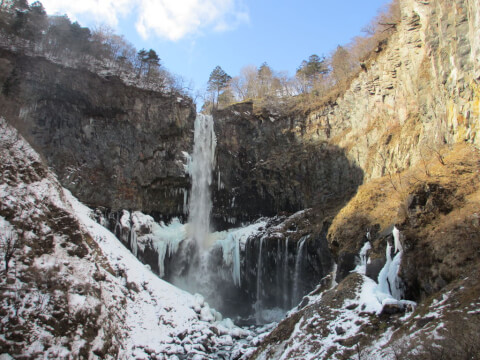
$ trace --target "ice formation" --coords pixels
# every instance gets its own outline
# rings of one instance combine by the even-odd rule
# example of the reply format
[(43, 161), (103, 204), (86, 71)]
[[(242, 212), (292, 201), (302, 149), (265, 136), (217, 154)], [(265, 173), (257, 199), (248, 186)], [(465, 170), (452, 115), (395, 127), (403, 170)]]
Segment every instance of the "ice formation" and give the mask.
[(386, 263), (380, 272), (378, 278), (377, 296), (381, 302), (387, 298), (392, 297), (397, 300), (401, 300), (403, 293), (403, 289), (401, 280), (398, 275), (399, 270), (403, 253), (403, 249), (400, 242), (400, 234), (398, 229), (394, 227), (392, 232), (394, 239), (394, 255), (393, 260), (391, 255), (392, 249), (391, 243), (387, 243), (386, 256)]

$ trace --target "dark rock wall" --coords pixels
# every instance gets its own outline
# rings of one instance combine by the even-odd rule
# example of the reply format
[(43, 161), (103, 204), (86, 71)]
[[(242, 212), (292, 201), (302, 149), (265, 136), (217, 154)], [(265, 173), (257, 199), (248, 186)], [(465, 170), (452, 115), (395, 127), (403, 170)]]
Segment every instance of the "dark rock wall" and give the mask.
[(325, 208), (334, 203), (341, 204), (353, 194), (363, 179), (363, 171), (349, 161), (342, 150), (323, 141), (305, 141), (295, 136), (291, 129), (294, 119), (276, 116), (259, 116), (253, 115), (252, 103), (243, 103), (215, 113), (215, 130), (217, 138), (217, 160), (213, 186), (214, 222), (217, 227), (221, 227), (228, 223), (234, 224), (264, 216), (271, 216), (283, 211), (293, 212), (310, 207)]
[(165, 215), (183, 215), (183, 191), (189, 189), (189, 179), (184, 173), (182, 151), (191, 152), (193, 138), (192, 133), (195, 115), (195, 109), (192, 101), (177, 94), (167, 95), (126, 85), (116, 77), (103, 78), (86, 70), (67, 68), (40, 58), (27, 57), (0, 50), (0, 77), (2, 114), (22, 132), (55, 170), (62, 184), (82, 201), (92, 206), (103, 206), (116, 209), (129, 208), (160, 212)]

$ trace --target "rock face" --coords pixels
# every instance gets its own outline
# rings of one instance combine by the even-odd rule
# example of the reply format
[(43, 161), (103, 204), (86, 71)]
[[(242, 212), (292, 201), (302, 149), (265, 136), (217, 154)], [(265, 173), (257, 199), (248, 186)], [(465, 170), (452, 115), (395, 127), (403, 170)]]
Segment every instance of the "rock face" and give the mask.
[(393, 182), (387, 177), (373, 180), (361, 186), (355, 196), (337, 215), (330, 226), (328, 236), (330, 247), (338, 260), (337, 281), (341, 281), (355, 267), (354, 254), (358, 254), (365, 241), (371, 241), (372, 248), (367, 255), (370, 259), (366, 267), (366, 273), (376, 280), (379, 268), (382, 266), (387, 242), (393, 243), (391, 225), (395, 223), (400, 232), (400, 238), (404, 251), (401, 264), (400, 275), (405, 286), (405, 297), (412, 300), (421, 301), (444, 288), (456, 279), (466, 276), (477, 268), (480, 254), (479, 216), (477, 210), (480, 205), (480, 180), (478, 173), (480, 162), (480, 151), (466, 144), (459, 144), (442, 154), (442, 162), (434, 158), (428, 160), (428, 172), (421, 166), (399, 174)]
[(271, 216), (283, 211), (292, 212), (311, 207), (321, 207), (325, 208), (334, 203), (338, 206), (348, 199), (362, 181), (363, 177), (362, 170), (349, 161), (341, 149), (324, 141), (304, 141), (294, 136), (291, 130), (293, 119), (288, 116), (273, 115), (268, 117), (253, 115), (252, 103), (242, 103), (214, 114), (217, 138), (217, 164), (214, 178), (213, 203), (213, 216), (217, 226), (224, 224), (251, 220), (263, 216)]
[(86, 70), (67, 68), (40, 58), (27, 57), (2, 50), (0, 54), (0, 82), (3, 90), (0, 99), (3, 115), (22, 132), (55, 170), (61, 183), (88, 205), (114, 208), (131, 208), (158, 212), (166, 216), (183, 215), (184, 192), (189, 190), (189, 178), (185, 177), (182, 151), (191, 151), (193, 139), (192, 132), (195, 115), (195, 109), (190, 99), (174, 94), (164, 94), (128, 86), (115, 77), (103, 78)]

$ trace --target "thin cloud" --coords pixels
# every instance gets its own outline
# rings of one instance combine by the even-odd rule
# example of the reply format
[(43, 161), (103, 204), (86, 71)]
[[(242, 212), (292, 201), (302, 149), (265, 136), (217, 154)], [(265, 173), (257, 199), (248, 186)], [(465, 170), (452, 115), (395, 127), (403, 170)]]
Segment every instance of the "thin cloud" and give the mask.
[[(117, 26), (120, 17), (125, 16), (134, 5), (136, 1), (134, 0), (82, 0), (78, 1), (52, 0), (40, 0), (49, 14), (67, 14), (71, 19), (76, 20), (78, 16), (85, 15), (90, 16), (97, 22), (105, 23), (111, 26)], [(29, 1), (34, 3), (34, 0)]]
[(136, 29), (143, 38), (148, 38), (153, 36), (167, 39), (173, 41), (177, 41), (188, 36), (200, 34), (205, 31), (212, 30), (218, 32), (222, 32), (234, 29), (243, 23), (249, 23), (249, 12), (240, 0), (82, 0), (78, 1), (52, 0), (43, 0), (42, 2), (49, 13), (65, 13), (74, 20), (80, 15), (91, 16), (96, 22), (103, 22), (115, 27), (119, 24), (119, 19), (133, 13), (137, 14)]

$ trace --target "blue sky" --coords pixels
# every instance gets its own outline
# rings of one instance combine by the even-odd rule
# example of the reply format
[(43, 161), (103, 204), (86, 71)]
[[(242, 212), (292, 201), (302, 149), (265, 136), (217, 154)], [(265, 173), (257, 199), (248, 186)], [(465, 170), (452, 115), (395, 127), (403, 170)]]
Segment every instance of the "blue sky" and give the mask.
[(48, 13), (65, 13), (85, 26), (90, 27), (104, 23), (113, 27), (117, 33), (123, 35), (138, 48), (155, 49), (160, 56), (162, 65), (174, 73), (182, 76), (188, 81), (192, 80), (196, 89), (204, 89), (210, 73), (218, 64), (231, 76), (237, 75), (243, 66), (252, 64), (258, 66), (266, 62), (276, 71), (287, 71), (292, 76), (302, 60), (312, 54), (327, 55), (339, 45), (348, 43), (354, 36), (361, 35), (361, 30), (389, 0), (369, 0), (365, 1), (351, 0), (191, 0), (42, 0)]

